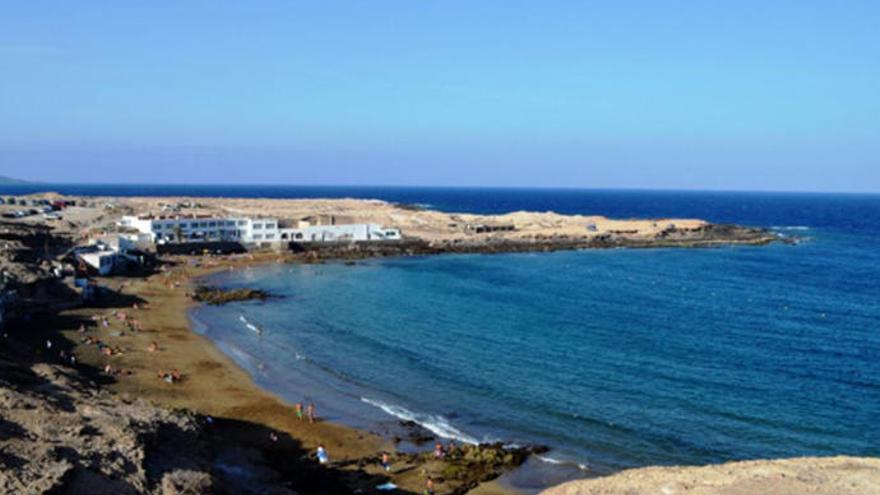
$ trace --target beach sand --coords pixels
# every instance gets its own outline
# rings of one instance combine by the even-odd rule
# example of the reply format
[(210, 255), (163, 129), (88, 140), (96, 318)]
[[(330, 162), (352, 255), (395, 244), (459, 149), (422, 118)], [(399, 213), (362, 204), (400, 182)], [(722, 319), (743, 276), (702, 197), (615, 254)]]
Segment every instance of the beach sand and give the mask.
[[(191, 409), (197, 413), (243, 425), (232, 435), (239, 436), (245, 443), (259, 447), (269, 445), (268, 435), (256, 425), (276, 431), (283, 440), (279, 444), (290, 443), (290, 450), (283, 455), (293, 456), (292, 465), (320, 444), (325, 446), (334, 462), (342, 465), (335, 474), (349, 487), (356, 486), (373, 493), (375, 485), (389, 479), (377, 464), (363, 461), (375, 458), (384, 450), (395, 451), (392, 442), (375, 434), (320, 420), (314, 424), (296, 419), (292, 405), (255, 385), (248, 373), (239, 367), (210, 341), (191, 330), (187, 311), (194, 304), (188, 295), (194, 279), (220, 270), (241, 269), (258, 263), (285, 262), (279, 254), (261, 253), (238, 258), (201, 258), (197, 267), (187, 264), (189, 260), (181, 258), (173, 269), (145, 278), (118, 278), (98, 279), (102, 285), (119, 291), (119, 303), (107, 308), (79, 308), (62, 313), (61, 320), (69, 323), (61, 333), (76, 345), (74, 351), (79, 362), (101, 369), (108, 363), (115, 370), (127, 370), (108, 383), (107, 387), (126, 398), (142, 398), (164, 407)], [(422, 493), (427, 475), (438, 476), (444, 467), (443, 462), (411, 463), (397, 461), (389, 478), (405, 492)], [(110, 356), (101, 354), (96, 345), (79, 342), (90, 335), (113, 347), (118, 346), (125, 352)], [(141, 331), (131, 332), (112, 314), (117, 310), (140, 322)], [(482, 484), (477, 493), (487, 495), (513, 492), (497, 483)], [(159, 369), (167, 372), (176, 368), (182, 375), (182, 381), (170, 384), (156, 376)], [(461, 485), (453, 481), (435, 484), (437, 493), (450, 493)], [(92, 320), (97, 314), (110, 317), (110, 328)], [(79, 323), (86, 320), (90, 323), (85, 334), (78, 331)], [(358, 460), (370, 478), (358, 472)], [(148, 350), (153, 341), (159, 345), (155, 353)], [(131, 307), (137, 300), (138, 310)]]

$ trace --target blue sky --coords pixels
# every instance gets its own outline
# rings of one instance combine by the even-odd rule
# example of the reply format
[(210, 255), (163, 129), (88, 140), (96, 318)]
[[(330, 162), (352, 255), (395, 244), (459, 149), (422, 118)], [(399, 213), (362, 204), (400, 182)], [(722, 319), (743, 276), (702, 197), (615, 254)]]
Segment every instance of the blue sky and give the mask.
[(880, 2), (746, 1), (724, 2), (444, 0), (346, 1), (314, 2), (79, 2), (47, 1), (7, 2), (0, 17), (0, 175), (50, 181), (535, 186), (880, 191)]

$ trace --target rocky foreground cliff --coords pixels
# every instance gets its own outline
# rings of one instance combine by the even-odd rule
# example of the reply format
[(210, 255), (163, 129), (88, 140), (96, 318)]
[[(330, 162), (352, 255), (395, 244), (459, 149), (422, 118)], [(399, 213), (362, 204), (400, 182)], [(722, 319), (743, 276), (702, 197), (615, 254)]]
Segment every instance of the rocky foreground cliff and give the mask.
[(871, 495), (880, 494), (880, 459), (839, 456), (825, 458), (811, 457), (764, 461), (746, 461), (698, 467), (654, 467), (628, 470), (611, 476), (588, 480), (570, 482), (544, 491), (542, 495), (799, 495)]
[[(231, 448), (220, 442), (212, 429), (223, 427), (206, 424), (206, 419), (190, 412), (160, 408), (139, 400), (129, 401), (98, 388), (69, 367), (42, 363), (24, 366), (20, 360), (5, 353), (0, 358), (0, 494), (146, 494), (157, 495), (262, 493), (273, 494), (291, 494), (276, 472), (267, 467), (260, 451), (246, 448)], [(229, 459), (226, 465), (217, 459)]]

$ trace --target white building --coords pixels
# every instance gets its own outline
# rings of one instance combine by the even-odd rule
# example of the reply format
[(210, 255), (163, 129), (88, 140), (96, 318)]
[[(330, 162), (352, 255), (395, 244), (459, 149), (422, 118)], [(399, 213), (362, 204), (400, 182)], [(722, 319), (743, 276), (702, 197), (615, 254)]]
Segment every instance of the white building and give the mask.
[(143, 216), (124, 216), (120, 222), (121, 226), (134, 229), (142, 233), (151, 235), (153, 243), (176, 242), (212, 241), (230, 241), (248, 243), (274, 242), (279, 240), (278, 233), (278, 222), (273, 219), (221, 218), (199, 216), (161, 216), (145, 215)]
[(280, 228), (277, 219), (226, 218), (146, 215), (147, 216), (124, 216), (119, 225), (151, 236), (153, 243), (212, 241), (231, 241), (249, 245), (268, 246), (285, 242), (326, 242), (399, 240), (401, 236), (399, 229), (384, 228), (375, 224), (311, 225), (307, 222), (300, 221), (295, 228)]
[(118, 261), (119, 256), (117, 252), (108, 248), (102, 250), (98, 249), (90, 252), (80, 252), (76, 254), (77, 258), (96, 270), (98, 274), (105, 276), (111, 274)]
[(355, 242), (372, 241), (399, 240), (401, 236), (399, 229), (384, 228), (376, 224), (345, 224), (341, 225), (316, 225), (293, 229), (281, 229), (282, 239), (289, 239), (295, 242), (343, 242), (350, 241)]
[(134, 254), (137, 250), (136, 241), (123, 235), (105, 235), (91, 240), (90, 244), (73, 248), (73, 252), (76, 259), (93, 268), (99, 275), (110, 275), (120, 263), (133, 262), (137, 263), (142, 262)]

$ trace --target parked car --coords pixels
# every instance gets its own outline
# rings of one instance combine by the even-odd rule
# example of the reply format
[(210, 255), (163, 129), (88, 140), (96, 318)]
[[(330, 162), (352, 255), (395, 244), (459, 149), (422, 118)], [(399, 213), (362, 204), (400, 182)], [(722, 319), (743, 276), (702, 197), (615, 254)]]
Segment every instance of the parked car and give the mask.
[(53, 221), (62, 219), (62, 217), (60, 214), (53, 212), (49, 213), (44, 213), (43, 217), (47, 220)]

